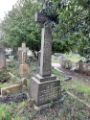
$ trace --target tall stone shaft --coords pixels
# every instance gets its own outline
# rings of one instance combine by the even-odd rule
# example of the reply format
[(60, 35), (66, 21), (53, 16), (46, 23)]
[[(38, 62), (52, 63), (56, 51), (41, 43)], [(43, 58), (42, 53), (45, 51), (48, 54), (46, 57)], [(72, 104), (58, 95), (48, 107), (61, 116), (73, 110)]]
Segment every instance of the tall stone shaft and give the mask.
[(42, 29), (42, 38), (41, 42), (42, 40), (41, 45), (41, 51), (40, 66), (40, 74), (42, 77), (47, 76), (51, 76), (51, 61), (52, 47), (52, 42), (51, 44), (52, 40), (52, 34), (50, 26), (46, 25), (48, 26), (44, 26)]

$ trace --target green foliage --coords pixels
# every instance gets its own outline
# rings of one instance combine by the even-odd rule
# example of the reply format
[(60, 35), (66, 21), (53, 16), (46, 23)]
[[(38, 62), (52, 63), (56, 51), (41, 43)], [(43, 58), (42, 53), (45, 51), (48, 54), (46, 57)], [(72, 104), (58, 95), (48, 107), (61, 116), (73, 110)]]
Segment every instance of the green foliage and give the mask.
[[(54, 5), (53, 4), (53, 8), (48, 9), (47, 15), (50, 11), (52, 15), (53, 13), (52, 14), (53, 9), (56, 13), (53, 15), (58, 15), (59, 23), (53, 30), (53, 51), (57, 52), (61, 52), (78, 51), (81, 55), (86, 57), (89, 61), (90, 57), (90, 49), (87, 51), (88, 48), (90, 48), (90, 9), (90, 1), (88, 0), (64, 0), (52, 0)], [(40, 11), (38, 10), (41, 9), (41, 4), (39, 5), (40, 2), (36, 3), (33, 3), (32, 0), (20, 0), (13, 8), (5, 18), (1, 25), (3, 33), (3, 37), (2, 38), (4, 41), (6, 43), (13, 47), (20, 46), (21, 42), (26, 42), (30, 49), (31, 48), (33, 50), (39, 50), (40, 48), (40, 32), (41, 34), (39, 27), (35, 22), (34, 17), (36, 11)], [(45, 0), (41, 1), (43, 2)], [(37, 0), (40, 1), (42, 0)]]
[[(89, 53), (88, 53), (84, 50), (90, 47), (90, 32), (89, 34), (90, 28), (90, 2), (87, 0), (78, 1), (74, 0), (69, 0), (71, 1), (67, 0), (69, 1), (67, 5), (65, 6), (62, 5), (66, 3), (64, 3), (60, 5), (62, 6), (58, 9), (59, 19), (59, 25), (57, 25), (55, 29), (56, 33), (54, 35), (55, 41), (60, 44), (61, 46), (61, 50), (58, 46), (58, 43), (56, 48), (55, 46), (56, 49), (58, 47), (59, 49), (57, 50), (61, 51), (59, 50), (66, 52), (64, 51), (69, 51), (71, 50), (75, 51), (77, 50), (81, 55), (86, 57), (88, 58), (90, 58), (90, 50), (89, 48)], [(57, 1), (59, 0), (55, 0)], [(88, 57), (87, 56), (88, 54)]]
[(7, 106), (5, 105), (0, 105), (0, 120), (11, 120), (11, 116)]
[(85, 93), (84, 94), (90, 95), (90, 88), (84, 85), (78, 84), (77, 83), (76, 90), (77, 91), (81, 93)]
[(81, 61), (85, 62), (87, 60), (85, 58), (80, 56), (80, 55), (72, 53), (71, 51), (69, 54), (65, 54), (65, 58), (68, 60), (69, 60), (73, 63), (79, 63), (77, 62)]
[(55, 69), (54, 70), (53, 68), (52, 73), (60, 79), (60, 81), (64, 81), (65, 77), (58, 71)]
[(24, 0), (26, 1), (20, 0), (22, 1), (18, 2), (8, 14), (5, 18), (4, 21), (3, 20), (1, 27), (2, 25), (2, 30), (4, 31), (4, 35), (3, 38), (5, 42), (6, 43), (10, 45), (12, 47), (20, 46), (22, 42), (26, 42), (27, 46), (28, 46), (33, 50), (38, 50), (40, 46), (40, 33), (39, 35), (40, 30), (39, 29), (34, 21), (35, 21), (34, 19), (35, 13), (39, 8), (40, 7), (36, 4), (34, 4), (30, 1), (32, 0)]

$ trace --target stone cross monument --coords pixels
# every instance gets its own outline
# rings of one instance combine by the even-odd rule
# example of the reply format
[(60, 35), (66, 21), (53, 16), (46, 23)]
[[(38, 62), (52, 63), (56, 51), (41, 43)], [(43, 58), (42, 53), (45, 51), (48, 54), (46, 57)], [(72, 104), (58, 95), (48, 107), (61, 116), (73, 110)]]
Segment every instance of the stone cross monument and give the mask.
[(29, 49), (30, 48), (26, 48), (26, 44), (24, 43), (22, 43), (22, 47), (18, 48), (18, 52), (19, 66), (19, 72), (21, 76), (27, 76), (29, 72), (29, 67), (27, 63), (27, 52)]
[(39, 107), (47, 104), (51, 101), (54, 101), (59, 99), (60, 97), (60, 80), (58, 80), (55, 76), (51, 74), (51, 62), (52, 46), (52, 33), (50, 24), (48, 22), (48, 18), (43, 14), (40, 12), (41, 13), (37, 13), (36, 17), (36, 21), (40, 24), (42, 28), (41, 39), (41, 47), (40, 64), (40, 70), (38, 74), (33, 77), (32, 77), (30, 89), (30, 94), (33, 99), (34, 99), (35, 103), (36, 106)]
[(0, 46), (0, 69), (2, 69), (6, 67), (6, 61), (5, 52), (4, 48)]

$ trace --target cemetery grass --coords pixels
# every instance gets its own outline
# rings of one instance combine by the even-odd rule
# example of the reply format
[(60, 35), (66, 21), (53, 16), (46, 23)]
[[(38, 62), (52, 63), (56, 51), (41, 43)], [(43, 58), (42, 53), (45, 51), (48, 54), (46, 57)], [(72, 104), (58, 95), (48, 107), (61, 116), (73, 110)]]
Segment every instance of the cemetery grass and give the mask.
[(90, 104), (90, 85), (85, 84), (85, 83), (78, 79), (74, 79), (67, 81), (65, 81), (66, 78), (64, 74), (61, 73), (55, 69), (53, 69), (53, 73), (57, 76), (58, 76), (59, 80), (60, 78), (62, 88), (63, 90), (68, 91), (75, 95), (79, 98)]
[(5, 105), (7, 104), (0, 105), (0, 120), (90, 120), (90, 109), (86, 107), (86, 106), (74, 99), (69, 96), (66, 96), (68, 97), (64, 100), (65, 101), (57, 104), (50, 104), (50, 107), (42, 110), (40, 111), (36, 111), (32, 108), (30, 106), (28, 101), (24, 101), (20, 103), (16, 104), (17, 103), (13, 103), (8, 105), (9, 104)]
[[(49, 105), (49, 108), (45, 109), (41, 111), (35, 111), (30, 105), (30, 104), (29, 100), (24, 101), (19, 103), (13, 103), (13, 102), (9, 104), (1, 104), (0, 102), (0, 120), (90, 120), (90, 109), (83, 104), (78, 101), (67, 95), (64, 99), (57, 104), (54, 104), (52, 101)], [(64, 81), (64, 77), (63, 74), (59, 73), (59, 72), (53, 69), (53, 74), (55, 74), (60, 79), (62, 88), (62, 91), (66, 91), (68, 90), (79, 96), (78, 93), (78, 92), (82, 93), (82, 91), (85, 95), (89, 95), (90, 93), (90, 89), (81, 85), (76, 82), (74, 84), (74, 80), (67, 82)], [(18, 78), (20, 78), (20, 76), (18, 75), (16, 63), (11, 64), (13, 65), (8, 66), (8, 70), (16, 76), (12, 81), (12, 79), (6, 83), (4, 84), (0, 84), (0, 86), (2, 86), (13, 83), (18, 82)], [(34, 62), (30, 64), (31, 71), (30, 75), (31, 75), (35, 74), (36, 70), (37, 63), (35, 62)], [(85, 96), (84, 96), (86, 101), (87, 101)], [(76, 84), (76, 88), (75, 86)], [(81, 95), (80, 96), (81, 98)]]
[[(72, 73), (74, 72), (69, 73), (69, 71), (64, 71), (63, 69), (64, 74), (62, 73), (61, 73), (55, 69), (53, 69), (53, 73), (57, 76), (58, 76), (58, 77), (60, 80), (62, 85), (61, 85), (65, 91), (69, 91), (74, 94), (78, 97), (86, 102), (89, 102), (90, 105), (90, 79), (87, 75), (87, 77), (82, 74), (83, 75), (76, 74), (76, 76)], [(73, 54), (72, 52), (68, 54), (64, 54), (67, 59), (74, 63), (76, 63), (81, 60), (85, 60), (85, 58), (83, 58), (77, 54)], [(55, 63), (61, 64), (58, 62), (60, 62), (59, 58), (55, 56), (52, 57), (52, 62)], [(65, 82), (66, 77), (64, 76), (72, 76), (72, 80), (66, 81)]]

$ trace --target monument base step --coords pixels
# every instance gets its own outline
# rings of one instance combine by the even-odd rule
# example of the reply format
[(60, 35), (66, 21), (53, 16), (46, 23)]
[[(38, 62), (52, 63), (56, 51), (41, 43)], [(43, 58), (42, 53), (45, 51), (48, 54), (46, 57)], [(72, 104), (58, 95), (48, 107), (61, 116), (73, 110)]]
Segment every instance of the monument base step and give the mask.
[(45, 77), (46, 78), (43, 77), (42, 83), (40, 79), (41, 78), (37, 78), (37, 74), (35, 77), (32, 77), (30, 91), (32, 100), (33, 98), (34, 100), (36, 105), (39, 106), (49, 103), (51, 101), (58, 100), (60, 98), (61, 94), (60, 84), (60, 80), (56, 79), (56, 77), (54, 76), (55, 79), (52, 79), (51, 75), (50, 77), (49, 75), (48, 80), (44, 80), (44, 79), (48, 79)]
[(38, 106), (35, 104), (34, 103), (34, 108), (37, 112), (38, 111), (49, 108), (56, 104), (60, 103), (59, 98), (58, 100), (50, 101), (54, 103), (49, 103)]
[(40, 75), (38, 73), (35, 77), (41, 82), (53, 80), (56, 80), (56, 76), (52, 74), (51, 76), (43, 76), (43, 77)]

